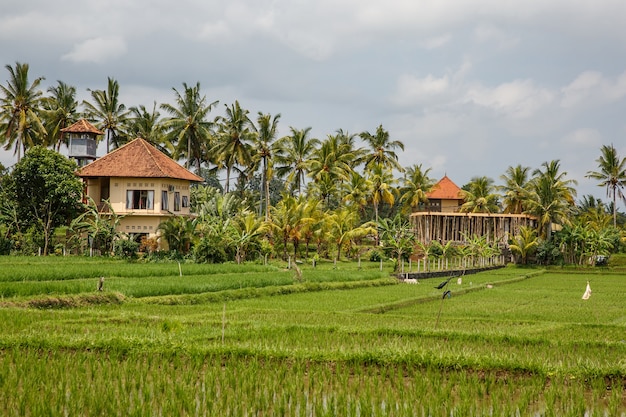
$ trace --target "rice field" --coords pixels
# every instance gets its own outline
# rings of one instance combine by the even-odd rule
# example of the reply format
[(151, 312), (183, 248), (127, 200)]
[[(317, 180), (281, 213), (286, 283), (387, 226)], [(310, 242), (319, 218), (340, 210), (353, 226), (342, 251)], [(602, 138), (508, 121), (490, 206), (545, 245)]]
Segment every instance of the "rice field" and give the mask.
[[(68, 415), (139, 416), (532, 416), (626, 416), (626, 273), (607, 270), (572, 271), (507, 268), (455, 278), (447, 285), (452, 297), (443, 299), (438, 278), (405, 284), (390, 276), (390, 264), (381, 272), (378, 264), (301, 265), (301, 279), (283, 264), (253, 265), (130, 264), (112, 260), (76, 258), (0, 258), (0, 414), (10, 416)], [(589, 280), (593, 293), (589, 300), (580, 299)], [(105, 276), (104, 292), (95, 292), (98, 276)]]

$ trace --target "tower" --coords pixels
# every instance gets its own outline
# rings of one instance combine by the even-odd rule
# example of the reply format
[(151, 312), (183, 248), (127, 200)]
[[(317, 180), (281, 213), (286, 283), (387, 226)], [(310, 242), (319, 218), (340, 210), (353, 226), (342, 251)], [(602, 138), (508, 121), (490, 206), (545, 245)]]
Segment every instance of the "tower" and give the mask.
[(69, 157), (75, 160), (80, 168), (92, 162), (96, 159), (97, 141), (97, 136), (103, 135), (103, 132), (99, 130), (90, 123), (84, 119), (81, 119), (72, 125), (61, 130), (64, 133), (68, 135), (69, 141)]

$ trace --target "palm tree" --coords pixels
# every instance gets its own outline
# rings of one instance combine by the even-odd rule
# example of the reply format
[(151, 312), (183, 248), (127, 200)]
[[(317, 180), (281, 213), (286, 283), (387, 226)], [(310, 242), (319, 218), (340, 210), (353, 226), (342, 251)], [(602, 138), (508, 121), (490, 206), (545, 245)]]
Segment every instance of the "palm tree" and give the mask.
[(506, 173), (499, 177), (504, 181), (504, 185), (497, 187), (504, 194), (503, 203), (504, 208), (503, 213), (518, 214), (523, 213), (526, 202), (528, 200), (530, 192), (530, 185), (529, 180), (530, 168), (518, 165), (508, 167)]
[(620, 159), (614, 146), (603, 145), (601, 149), (601, 155), (597, 160), (599, 171), (588, 171), (586, 177), (600, 181), (599, 186), (606, 187), (607, 195), (612, 198), (613, 206), (613, 226), (617, 228), (617, 209), (616, 200), (618, 196), (626, 205), (626, 196), (623, 190), (626, 186), (626, 158)]
[(265, 197), (265, 220), (269, 221), (270, 191), (269, 186), (273, 171), (273, 160), (275, 155), (280, 151), (276, 144), (278, 124), (281, 116), (279, 113), (273, 117), (269, 114), (264, 114), (259, 111), (257, 119), (257, 125), (252, 126), (256, 133), (254, 137), (254, 144), (255, 154), (253, 158), (258, 163), (262, 163), (262, 177), (263, 189), (262, 198)]
[(330, 235), (337, 247), (336, 259), (340, 259), (341, 249), (345, 246), (349, 244), (354, 240), (365, 236), (369, 234), (375, 234), (376, 230), (371, 223), (359, 224), (359, 216), (357, 212), (349, 208), (344, 207), (334, 211), (328, 218), (329, 230)]
[(349, 181), (343, 184), (343, 201), (350, 206), (354, 206), (361, 215), (364, 211), (367, 204), (368, 193), (371, 188), (371, 183), (367, 178), (355, 171), (351, 171)]
[(431, 168), (423, 169), (421, 164), (416, 164), (406, 169), (400, 190), (401, 195), (400, 200), (407, 207), (409, 212), (415, 211), (420, 205), (428, 202), (427, 194), (430, 192), (435, 183), (433, 179), (428, 176)]
[(108, 76), (107, 83), (107, 90), (87, 90), (90, 91), (93, 102), (83, 101), (86, 111), (87, 117), (97, 124), (97, 127), (105, 132), (107, 154), (112, 144), (114, 149), (119, 147), (124, 144), (127, 139), (124, 135), (123, 128), (129, 113), (125, 105), (119, 102), (119, 83), (114, 79)]
[(231, 107), (226, 106), (226, 116), (217, 118), (218, 123), (217, 142), (210, 152), (226, 167), (226, 181), (224, 189), (224, 193), (229, 193), (230, 177), (231, 171), (236, 164), (240, 167), (240, 172), (246, 171), (252, 165), (251, 144), (254, 135), (252, 122), (248, 116), (248, 110), (242, 109), (237, 100)]
[(200, 85), (198, 81), (195, 86), (191, 87), (183, 83), (184, 90), (182, 94), (174, 88), (176, 106), (167, 103), (161, 104), (161, 109), (167, 112), (170, 116), (164, 123), (164, 127), (167, 133), (167, 138), (175, 147), (173, 154), (174, 159), (186, 158), (185, 166), (188, 170), (192, 162), (196, 165), (196, 174), (201, 175), (201, 163), (208, 158), (208, 151), (211, 147), (213, 123), (206, 118), (218, 101), (207, 104), (206, 96), (200, 96)]
[(521, 257), (521, 263), (525, 265), (528, 261), (528, 257), (534, 253), (538, 246), (538, 240), (536, 230), (529, 227), (521, 226), (519, 232), (520, 233), (513, 238), (509, 245), (510, 250)]
[(233, 231), (231, 238), (236, 250), (236, 261), (239, 265), (243, 261), (245, 261), (247, 252), (252, 245), (269, 229), (269, 225), (260, 218), (254, 213), (250, 211), (245, 211), (235, 219)]
[(395, 181), (390, 170), (383, 166), (383, 164), (375, 164), (369, 166), (367, 173), (369, 181), (371, 185), (370, 193), (370, 200), (373, 205), (375, 217), (374, 221), (378, 223), (379, 219), (379, 207), (381, 203), (386, 203), (392, 206), (395, 202), (395, 196), (396, 190), (393, 186)]
[(1, 93), (2, 91), (0, 121), (0, 130), (3, 134), (2, 142), (6, 142), (5, 151), (15, 147), (18, 161), (21, 159), (22, 151), (41, 143), (45, 133), (45, 129), (38, 114), (40, 108), (42, 92), (38, 87), (44, 77), (39, 77), (29, 84), (28, 75), (29, 65), (16, 62), (15, 69), (9, 65), (4, 66), (9, 72), (10, 76), (6, 86), (0, 86)]
[(350, 162), (354, 160), (354, 155), (351, 151), (350, 147), (341, 141), (338, 135), (329, 135), (313, 153), (313, 157), (310, 164), (309, 175), (312, 178), (317, 190), (327, 190), (321, 193), (323, 199), (330, 204), (331, 197), (349, 177), (351, 170)]
[(127, 120), (128, 132), (131, 138), (142, 138), (170, 157), (173, 151), (173, 145), (166, 139), (165, 128), (157, 108), (157, 103), (154, 101), (152, 110), (148, 111), (144, 105), (130, 108), (130, 118)]
[(359, 134), (359, 136), (365, 141), (369, 148), (369, 152), (364, 156), (363, 161), (366, 167), (377, 165), (382, 165), (388, 169), (396, 169), (402, 173), (403, 169), (399, 163), (397, 154), (395, 153), (395, 149), (399, 149), (404, 150), (404, 144), (400, 141), (392, 141), (388, 131), (384, 130), (382, 125), (379, 125), (374, 135), (366, 131)]
[(490, 178), (484, 176), (472, 178), (463, 191), (463, 196), (465, 201), (460, 208), (460, 212), (479, 213), (497, 213), (500, 209), (498, 202), (498, 195), (494, 193), (493, 180)]
[(57, 85), (47, 88), (50, 96), (43, 98), (43, 107), (44, 123), (46, 128), (47, 136), (46, 143), (51, 147), (59, 151), (62, 144), (68, 145), (66, 136), (61, 130), (71, 125), (78, 119), (76, 92), (76, 88), (61, 81), (57, 81)]
[(560, 163), (558, 159), (541, 164), (544, 169), (536, 169), (533, 173), (534, 177), (531, 181), (531, 193), (528, 202), (528, 212), (539, 218), (539, 226), (541, 230), (540, 236), (549, 240), (551, 236), (552, 224), (555, 223), (569, 224), (569, 215), (575, 205), (576, 190), (572, 187), (578, 183), (574, 180), (570, 180), (566, 179), (567, 172), (560, 172)]
[(158, 229), (161, 233), (161, 236), (167, 241), (169, 249), (182, 254), (188, 253), (191, 248), (191, 246), (197, 224), (197, 220), (182, 216), (176, 216), (174, 217), (170, 217), (159, 224)]
[(305, 176), (309, 172), (311, 165), (311, 158), (314, 151), (319, 142), (317, 138), (309, 138), (311, 127), (299, 130), (290, 126), (291, 135), (281, 138), (278, 142), (281, 152), (276, 157), (277, 166), (276, 171), (279, 177), (285, 177), (292, 193), (296, 191), (300, 196), (302, 188), (305, 184)]

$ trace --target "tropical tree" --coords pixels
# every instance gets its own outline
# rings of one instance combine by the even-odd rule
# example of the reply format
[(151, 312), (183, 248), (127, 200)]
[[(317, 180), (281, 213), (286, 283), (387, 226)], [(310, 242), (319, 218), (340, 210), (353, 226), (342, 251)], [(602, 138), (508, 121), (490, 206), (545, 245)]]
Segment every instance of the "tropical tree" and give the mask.
[(57, 85), (49, 87), (47, 91), (50, 95), (43, 99), (43, 116), (45, 128), (47, 133), (46, 144), (54, 149), (58, 152), (62, 144), (69, 145), (66, 136), (61, 130), (75, 123), (78, 118), (78, 103), (76, 99), (76, 88), (61, 81), (57, 81)]
[(126, 215), (119, 215), (114, 211), (112, 206), (109, 201), (105, 201), (106, 210), (101, 210), (92, 198), (88, 196), (88, 202), (84, 207), (84, 212), (72, 220), (70, 227), (71, 230), (79, 234), (86, 232), (90, 249), (97, 249), (107, 253), (113, 253), (114, 242), (123, 235), (117, 229), (121, 221)]
[(5, 151), (14, 148), (19, 162), (22, 152), (35, 145), (42, 144), (42, 140), (45, 133), (45, 129), (39, 116), (39, 112), (42, 98), (42, 91), (38, 89), (39, 85), (45, 77), (38, 77), (30, 84), (28, 77), (29, 65), (16, 62), (15, 69), (9, 65), (5, 66), (9, 73), (9, 78), (6, 86), (0, 85), (0, 91), (2, 95), (0, 102), (1, 107), (0, 120), (0, 131), (3, 137), (1, 142), (5, 144)]
[(343, 190), (343, 200), (347, 205), (355, 208), (362, 215), (368, 203), (368, 194), (371, 187), (371, 183), (367, 178), (356, 171), (351, 171), (348, 182), (344, 183), (342, 188)]
[(79, 212), (83, 185), (75, 174), (76, 166), (74, 162), (54, 151), (40, 146), (35, 146), (27, 151), (24, 157), (15, 166), (12, 172), (1, 180), (7, 197), (14, 202), (16, 213), (23, 229), (33, 228), (42, 234), (44, 240), (43, 253), (47, 254), (52, 234), (57, 227), (68, 224)]
[(322, 189), (326, 191), (321, 193), (328, 205), (332, 195), (336, 193), (344, 182), (347, 181), (352, 170), (351, 162), (356, 158), (349, 143), (343, 141), (341, 136), (337, 135), (329, 135), (313, 153), (313, 155), (310, 166), (309, 174), (312, 179), (314, 184), (318, 185), (317, 190)]
[(613, 206), (613, 226), (617, 228), (617, 208), (616, 201), (618, 197), (626, 204), (626, 196), (623, 189), (626, 188), (626, 157), (620, 159), (614, 146), (603, 145), (601, 149), (601, 156), (596, 161), (598, 165), (599, 171), (588, 171), (586, 177), (600, 181), (599, 186), (606, 187), (607, 196), (612, 198)]
[(161, 233), (161, 237), (166, 241), (170, 250), (175, 251), (182, 254), (186, 254), (190, 251), (197, 223), (196, 220), (185, 216), (176, 216), (174, 217), (170, 217), (159, 224), (158, 229)]
[(381, 203), (386, 203), (391, 206), (393, 206), (395, 202), (395, 198), (396, 190), (393, 185), (395, 181), (390, 170), (386, 168), (383, 164), (374, 164), (370, 164), (366, 174), (371, 185), (370, 192), (370, 198), (374, 211), (374, 221), (379, 222), (379, 208)]
[(398, 156), (394, 149), (404, 150), (404, 144), (400, 141), (394, 140), (392, 141), (388, 131), (384, 130), (383, 126), (379, 125), (374, 134), (365, 131), (359, 135), (367, 145), (369, 149), (363, 159), (365, 166), (370, 167), (377, 165), (381, 165), (387, 169), (395, 169), (402, 172), (403, 168), (398, 161)]
[(543, 169), (536, 169), (533, 173), (534, 177), (531, 181), (531, 191), (528, 202), (528, 212), (538, 217), (539, 220), (540, 236), (548, 241), (551, 237), (552, 223), (568, 224), (570, 215), (575, 204), (576, 191), (573, 187), (578, 182), (566, 178), (568, 172), (560, 172), (560, 164), (559, 160), (553, 160), (542, 164)]
[(233, 167), (237, 165), (240, 167), (240, 172), (248, 170), (252, 163), (251, 144), (254, 136), (253, 123), (248, 116), (249, 111), (241, 108), (240, 103), (237, 101), (230, 106), (226, 106), (226, 117), (217, 117), (218, 128), (216, 136), (217, 141), (211, 152), (226, 169), (226, 182), (224, 188), (224, 193), (229, 193), (230, 177)]
[(290, 127), (291, 135), (282, 138), (278, 140), (278, 145), (280, 149), (280, 154), (276, 155), (276, 173), (281, 178), (286, 177), (286, 182), (291, 192), (301, 195), (302, 188), (305, 184), (305, 178), (310, 169), (311, 165), (313, 152), (320, 143), (318, 139), (309, 137), (311, 126), (300, 130)]
[(106, 90), (90, 90), (91, 98), (94, 102), (83, 101), (87, 118), (94, 122), (98, 128), (105, 132), (106, 147), (107, 153), (111, 150), (111, 144), (113, 149), (118, 148), (128, 140), (123, 131), (129, 112), (124, 104), (119, 102), (119, 84), (115, 79), (108, 77)]
[(251, 247), (258, 243), (259, 239), (269, 230), (269, 225), (254, 213), (250, 211), (245, 211), (234, 220), (234, 233), (232, 233), (232, 239), (236, 252), (235, 257), (238, 264), (246, 260), (247, 253)]
[(512, 253), (517, 254), (521, 259), (521, 263), (525, 265), (528, 261), (528, 257), (532, 255), (536, 251), (539, 242), (536, 229), (529, 227), (521, 226), (519, 232), (509, 243), (509, 247)]
[(218, 102), (207, 103), (206, 96), (200, 96), (200, 84), (198, 81), (195, 86), (191, 87), (184, 83), (182, 93), (174, 88), (176, 106), (167, 103), (161, 104), (161, 108), (171, 116), (164, 121), (164, 128), (167, 133), (167, 140), (174, 145), (173, 159), (186, 158), (185, 166), (188, 170), (193, 163), (196, 167), (196, 174), (201, 175), (201, 163), (209, 158), (208, 151), (212, 146), (213, 122), (208, 120), (209, 113)]
[(417, 238), (409, 222), (404, 215), (398, 214), (392, 218), (386, 218), (382, 219), (376, 223), (380, 242), (385, 252), (398, 262), (412, 254), (414, 250)]
[(427, 194), (430, 192), (435, 183), (433, 179), (428, 176), (431, 168), (423, 169), (421, 164), (415, 164), (405, 170), (400, 191), (401, 196), (400, 200), (409, 213), (415, 211), (422, 203), (422, 205), (428, 202)]
[(256, 125), (251, 125), (257, 134), (253, 137), (254, 143), (253, 148), (255, 151), (253, 157), (254, 163), (261, 163), (262, 179), (262, 191), (261, 195), (265, 200), (265, 220), (269, 221), (270, 193), (270, 181), (273, 175), (273, 163), (275, 155), (280, 151), (276, 144), (278, 124), (281, 116), (280, 114), (273, 116), (259, 112)]
[(520, 165), (508, 167), (506, 173), (500, 177), (504, 182), (505, 184), (496, 188), (503, 193), (503, 213), (520, 214), (524, 212), (525, 206), (530, 194), (530, 181), (529, 183), (530, 168)]
[(477, 213), (496, 213), (500, 211), (498, 200), (498, 195), (494, 192), (493, 179), (483, 176), (481, 177), (473, 177), (470, 181), (464, 188), (462, 192), (465, 202), (461, 205), (460, 210), (462, 212)]
[(359, 224), (360, 217), (357, 212), (349, 208), (344, 207), (336, 210), (328, 216), (329, 233), (337, 248), (336, 259), (340, 258), (342, 248), (346, 247), (352, 243), (355, 239), (361, 238), (370, 234), (373, 235), (376, 233), (376, 229), (371, 223)]
[(173, 145), (166, 139), (165, 128), (161, 116), (157, 108), (157, 103), (154, 101), (152, 110), (150, 111), (143, 105), (129, 108), (130, 116), (127, 121), (127, 126), (128, 133), (131, 138), (142, 138), (170, 157), (173, 152)]
[(303, 236), (303, 229), (305, 225), (313, 219), (307, 217), (307, 210), (306, 201), (302, 198), (296, 198), (288, 194), (284, 194), (283, 198), (272, 210), (270, 221), (270, 228), (274, 235), (281, 240), (283, 248), (283, 258), (287, 259), (287, 245), (290, 240), (293, 244), (294, 259), (297, 259), (298, 248)]

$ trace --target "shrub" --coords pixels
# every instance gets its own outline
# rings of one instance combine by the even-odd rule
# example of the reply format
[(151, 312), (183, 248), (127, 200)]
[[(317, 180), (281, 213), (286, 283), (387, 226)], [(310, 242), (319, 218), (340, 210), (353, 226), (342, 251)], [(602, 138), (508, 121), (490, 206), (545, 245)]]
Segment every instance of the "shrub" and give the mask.
[(122, 258), (129, 259), (135, 259), (137, 256), (137, 252), (139, 248), (139, 243), (132, 240), (122, 239), (115, 243), (115, 255)]
[(375, 262), (379, 262), (384, 258), (384, 254), (381, 250), (377, 249), (374, 249), (370, 251), (369, 257), (370, 261)]

